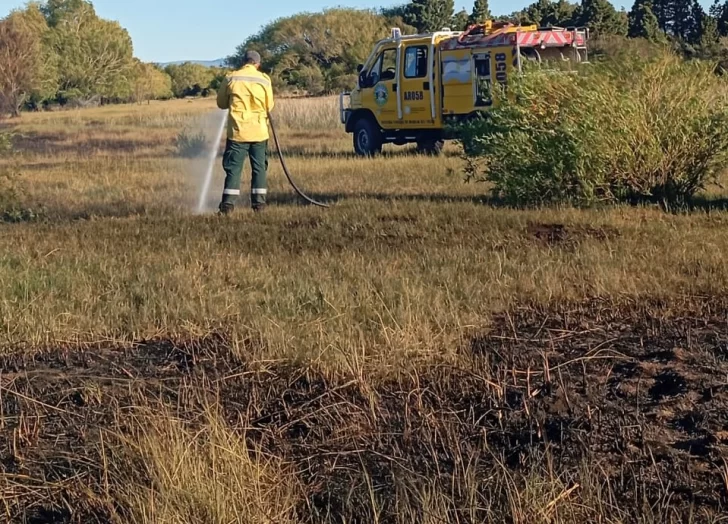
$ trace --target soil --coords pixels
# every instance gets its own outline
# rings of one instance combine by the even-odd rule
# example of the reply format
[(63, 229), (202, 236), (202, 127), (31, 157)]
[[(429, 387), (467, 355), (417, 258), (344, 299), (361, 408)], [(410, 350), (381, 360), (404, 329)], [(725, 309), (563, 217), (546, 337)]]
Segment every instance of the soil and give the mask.
[[(513, 522), (512, 507), (504, 477), (523, 490), (535, 477), (557, 479), (566, 494), (559, 505), (576, 496), (583, 521), (604, 521), (603, 514), (620, 521), (707, 522), (728, 510), (728, 309), (707, 302), (678, 312), (659, 305), (615, 308), (597, 302), (568, 308), (515, 310), (495, 319), (492, 329), (461, 348), (457, 363), (441, 363), (366, 384), (358, 380), (333, 380), (322, 370), (281, 365), (261, 367), (230, 355), (221, 335), (180, 345), (162, 341), (140, 343), (130, 350), (111, 347), (59, 348), (31, 356), (19, 354), (1, 357), (0, 471), (14, 481), (1, 486), (18, 523), (108, 522), (112, 513), (124, 510), (99, 501), (103, 483), (97, 444), (102, 428), (124, 428), (123, 413), (143, 402), (164, 402), (195, 414), (199, 400), (189, 390), (219, 392), (230, 427), (248, 427), (247, 438), (297, 466), (308, 493), (299, 510), (301, 522), (374, 522), (364, 470), (383, 506), (379, 522), (395, 522), (397, 496), (402, 497), (402, 478), (412, 486), (435, 484), (449, 494), (449, 522)], [(474, 507), (468, 487), (474, 487), (478, 502)]]

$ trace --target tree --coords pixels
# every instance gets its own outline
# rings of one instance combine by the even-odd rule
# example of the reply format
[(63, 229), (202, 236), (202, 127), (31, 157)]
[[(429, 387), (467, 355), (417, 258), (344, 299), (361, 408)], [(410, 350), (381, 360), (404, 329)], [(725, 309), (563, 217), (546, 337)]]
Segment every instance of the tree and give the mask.
[(653, 42), (665, 42), (665, 36), (659, 25), (659, 21), (653, 10), (652, 0), (636, 0), (629, 14), (629, 25), (628, 36), (635, 38), (643, 38)]
[(669, 13), (670, 19), (668, 24), (673, 36), (684, 42), (695, 44), (700, 41), (700, 35), (702, 31), (703, 17), (706, 15), (698, 0), (673, 0), (669, 5)]
[(549, 0), (537, 0), (537, 1), (518, 12), (512, 14), (509, 18), (514, 20), (522, 24), (535, 24), (546, 27), (551, 26), (570, 26), (576, 23), (576, 17), (579, 6), (567, 0), (560, 0), (556, 2)]
[(720, 36), (724, 36), (728, 35), (728, 0), (724, 0), (722, 4), (719, 0), (715, 0), (709, 11), (711, 17), (716, 20), (718, 32)]
[(384, 17), (390, 19), (398, 19), (405, 20), (409, 16), (410, 8), (410, 4), (405, 4), (401, 5), (397, 5), (392, 7), (379, 8), (379, 14)]
[(56, 78), (55, 67), (55, 57), (46, 46), (48, 28), (44, 18), (36, 6), (30, 4), (25, 11), (15, 11), (0, 21), (0, 113), (6, 112), (18, 117), (24, 103), (32, 97), (43, 98), (54, 91)]
[(628, 31), (628, 19), (626, 11), (618, 12), (612, 4), (607, 0), (583, 0), (577, 14), (578, 25), (587, 26), (598, 35), (626, 35)]
[(464, 30), (471, 24), (470, 17), (464, 9), (455, 14), (453, 18), (451, 26), (453, 30), (459, 31)]
[(171, 85), (174, 96), (180, 98), (188, 96), (197, 96), (209, 89), (215, 75), (213, 70), (203, 65), (187, 62), (180, 65), (171, 65), (166, 67), (165, 71), (171, 78)]
[(316, 95), (338, 90), (344, 87), (351, 88), (356, 85), (356, 66), (365, 61), (377, 41), (390, 35), (391, 27), (400, 27), (405, 32), (414, 32), (415, 28), (407, 25), (399, 18), (388, 18), (375, 11), (354, 9), (329, 9), (319, 13), (304, 13), (280, 19), (268, 25), (237, 48), (236, 53), (227, 59), (227, 64), (234, 69), (240, 67), (246, 49), (258, 50), (263, 60), (263, 68), (271, 77), (276, 89), (298, 89)]
[(409, 19), (405, 20), (411, 25), (417, 28), (417, 32), (431, 32), (438, 31), (450, 25), (454, 16), (454, 0), (412, 0), (408, 14)]
[(552, 8), (553, 4), (550, 0), (538, 0), (525, 8), (523, 14), (523, 21), (526, 23), (533, 23), (542, 26), (542, 21), (547, 15)]
[(228, 70), (222, 67), (215, 67), (211, 69), (213, 77), (209, 85), (209, 88), (214, 91), (217, 91), (225, 80)]
[(47, 21), (49, 27), (54, 28), (58, 26), (62, 21), (67, 19), (82, 11), (85, 8), (91, 7), (91, 3), (85, 0), (46, 0), (40, 9)]
[(718, 29), (718, 21), (712, 16), (708, 15), (704, 15), (701, 26), (701, 32), (700, 39), (697, 45), (698, 49), (698, 54), (705, 59), (712, 59), (720, 56), (722, 49), (720, 43), (720, 37)]
[[(700, 40), (703, 24), (703, 18), (706, 14), (698, 0), (652, 0), (652, 9), (658, 20), (661, 29), (668, 35), (676, 39), (683, 44), (686, 43), (697, 44)], [(717, 0), (711, 8), (711, 15), (717, 19), (719, 32), (722, 26), (721, 13), (715, 11), (722, 11), (722, 7)]]
[(694, 43), (699, 45), (703, 41), (703, 37), (706, 36), (706, 32), (708, 32), (707, 37), (709, 40), (713, 40), (717, 42), (718, 38), (717, 29), (717, 23), (703, 8), (698, 0), (694, 0), (691, 8), (692, 20), (693, 24), (691, 29), (692, 33), (688, 35), (689, 40)]
[(113, 99), (129, 97), (133, 88), (133, 48), (131, 39), (127, 31), (116, 22), (100, 19), (90, 3), (78, 0), (54, 0), (45, 6), (44, 13), (52, 29), (50, 38), (51, 46), (59, 58), (60, 97), (67, 100), (72, 99), (86, 100), (103, 97)]
[(170, 76), (158, 67), (150, 63), (145, 63), (135, 59), (135, 77), (133, 93), (134, 101), (141, 103), (145, 101), (167, 99), (173, 97), (172, 86), (172, 80)]
[(550, 2), (550, 5), (542, 11), (541, 25), (547, 27), (557, 26), (562, 27), (575, 25), (575, 17), (579, 9), (579, 5), (565, 0), (560, 0), (556, 2)]
[(470, 14), (469, 22), (472, 24), (478, 23), (482, 23), (492, 18), (488, 0), (475, 0), (471, 15)]

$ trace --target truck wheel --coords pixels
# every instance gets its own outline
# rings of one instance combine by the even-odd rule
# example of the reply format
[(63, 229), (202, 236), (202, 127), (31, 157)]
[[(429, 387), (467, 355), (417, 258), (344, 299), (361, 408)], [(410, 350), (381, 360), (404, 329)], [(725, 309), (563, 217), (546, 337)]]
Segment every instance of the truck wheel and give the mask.
[(428, 140), (424, 141), (418, 141), (416, 150), (419, 154), (423, 154), (437, 156), (441, 155), (444, 147), (445, 141), (443, 140)]
[(353, 136), (354, 148), (357, 155), (362, 156), (373, 156), (381, 153), (383, 143), (381, 133), (378, 127), (369, 118), (361, 118), (355, 124)]

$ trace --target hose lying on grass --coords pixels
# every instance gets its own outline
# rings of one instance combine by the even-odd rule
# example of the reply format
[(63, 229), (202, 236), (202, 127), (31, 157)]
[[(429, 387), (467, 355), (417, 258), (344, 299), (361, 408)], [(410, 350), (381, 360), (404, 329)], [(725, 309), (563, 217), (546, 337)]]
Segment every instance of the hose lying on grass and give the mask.
[(275, 144), (278, 157), (281, 163), (282, 168), (291, 186), (300, 197), (309, 203), (313, 205), (325, 208), (329, 208), (329, 205), (317, 201), (309, 197), (300, 190), (291, 176), (284, 159), (280, 145), (272, 116), (268, 114), (271, 129)]

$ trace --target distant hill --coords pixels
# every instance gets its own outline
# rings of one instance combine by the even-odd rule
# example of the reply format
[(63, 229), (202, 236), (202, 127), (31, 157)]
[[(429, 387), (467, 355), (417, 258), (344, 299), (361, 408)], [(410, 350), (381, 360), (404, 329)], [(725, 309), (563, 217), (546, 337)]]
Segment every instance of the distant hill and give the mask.
[(165, 67), (169, 65), (180, 65), (184, 63), (189, 62), (195, 64), (199, 64), (208, 67), (220, 67), (224, 66), (225, 58), (220, 59), (207, 61), (189, 60), (185, 60), (170, 62), (162, 63), (158, 64), (162, 67)]

